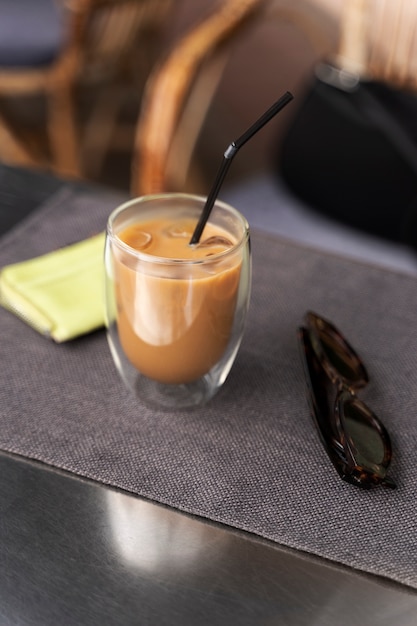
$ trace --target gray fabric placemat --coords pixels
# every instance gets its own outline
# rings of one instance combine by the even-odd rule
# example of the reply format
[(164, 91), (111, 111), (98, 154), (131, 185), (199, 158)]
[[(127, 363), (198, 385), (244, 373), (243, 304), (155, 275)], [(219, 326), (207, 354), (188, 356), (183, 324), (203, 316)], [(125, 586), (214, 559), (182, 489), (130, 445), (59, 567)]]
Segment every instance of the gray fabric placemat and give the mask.
[[(417, 588), (417, 436), (417, 284), (411, 278), (325, 254), (253, 232), (253, 291), (246, 332), (239, 356), (223, 389), (209, 405), (195, 411), (168, 413), (148, 410), (124, 390), (111, 359), (104, 330), (59, 346), (41, 336), (5, 310), (0, 310), (2, 383), (0, 411), (0, 448), (34, 459), (157, 501), (362, 570), (384, 576)], [(342, 482), (325, 454), (311, 420), (305, 398), (304, 381), (295, 330), (308, 307), (328, 317), (342, 329), (364, 359), (372, 383), (360, 394), (383, 420), (392, 436), (394, 452), (391, 474), (399, 486), (395, 492), (381, 488), (366, 492)], [(82, 195), (63, 190), (0, 241), (0, 265), (26, 259), (83, 238), (103, 229), (116, 198)]]

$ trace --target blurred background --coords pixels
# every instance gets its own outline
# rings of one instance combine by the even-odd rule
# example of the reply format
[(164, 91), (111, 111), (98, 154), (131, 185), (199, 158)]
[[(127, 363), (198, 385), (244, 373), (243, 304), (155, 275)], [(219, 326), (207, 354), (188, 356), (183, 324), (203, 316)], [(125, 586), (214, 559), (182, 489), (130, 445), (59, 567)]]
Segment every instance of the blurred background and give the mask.
[(267, 172), (284, 182), (305, 204), (354, 227), (417, 247), (417, 178), (417, 2), (409, 0), (281, 0), (0, 0), (0, 161), (48, 170), (61, 176), (90, 181), (136, 194), (175, 190), (207, 194), (226, 148), (287, 90), (292, 92), (295, 100), (239, 152), (225, 184), (232, 185)]
[[(229, 183), (265, 168), (302, 101), (317, 60), (334, 52), (338, 36), (338, 22), (343, 0), (276, 0), (272, 2), (216, 0), (0, 0), (0, 157), (1, 161), (51, 170), (61, 175), (89, 180), (126, 190), (132, 189), (132, 161), (147, 81), (185, 35), (213, 14), (230, 4), (225, 23), (235, 11), (246, 11), (247, 15), (222, 44), (225, 52), (221, 60), (213, 64), (213, 81), (208, 80), (207, 97), (201, 88), (199, 98), (188, 111), (203, 111), (195, 124), (200, 124), (187, 178), (176, 184), (184, 189), (204, 192), (218, 165), (225, 148), (287, 89), (296, 95), (295, 103), (254, 139), (250, 150), (242, 151), (231, 170)], [(187, 56), (180, 67), (186, 72)], [(165, 107), (162, 95), (158, 106)]]

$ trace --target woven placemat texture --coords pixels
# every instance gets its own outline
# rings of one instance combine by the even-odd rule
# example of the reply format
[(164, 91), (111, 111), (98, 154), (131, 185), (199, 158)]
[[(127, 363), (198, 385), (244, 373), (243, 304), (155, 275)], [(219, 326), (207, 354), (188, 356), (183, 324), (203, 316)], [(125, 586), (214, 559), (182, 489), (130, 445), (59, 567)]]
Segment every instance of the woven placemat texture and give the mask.
[[(0, 448), (189, 512), (328, 559), (417, 587), (417, 299), (417, 285), (412, 278), (325, 254), (255, 232), (253, 236), (253, 289), (247, 328), (238, 358), (223, 389), (211, 403), (199, 410), (179, 412), (153, 411), (143, 406), (124, 389), (112, 361), (103, 329), (60, 346), (41, 336), (6, 310), (0, 310), (1, 356)], [(313, 309), (334, 321), (352, 342), (368, 367), (371, 383), (360, 394), (383, 420), (392, 436), (394, 455), (390, 474), (399, 483), (396, 492), (381, 488), (366, 492), (342, 482), (325, 454), (311, 420), (306, 400), (302, 367), (295, 331), (306, 309)], [(101, 231), (116, 200), (104, 194), (77, 194), (65, 188), (0, 240), (0, 266), (35, 256)]]

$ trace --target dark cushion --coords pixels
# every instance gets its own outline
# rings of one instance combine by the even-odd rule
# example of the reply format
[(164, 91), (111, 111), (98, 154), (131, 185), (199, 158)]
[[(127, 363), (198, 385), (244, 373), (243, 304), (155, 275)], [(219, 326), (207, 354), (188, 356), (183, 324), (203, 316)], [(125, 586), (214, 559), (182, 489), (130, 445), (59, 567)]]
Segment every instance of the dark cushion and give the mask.
[(299, 110), (280, 147), (279, 172), (292, 190), (307, 204), (332, 218), (372, 234), (417, 246), (417, 98), (415, 93), (398, 90), (381, 83), (362, 81), (356, 90), (346, 91), (317, 79)]
[(64, 32), (63, 25), (63, 10), (55, 0), (0, 0), (0, 67), (30, 67), (43, 66), (52, 62), (57, 55), (63, 43)]

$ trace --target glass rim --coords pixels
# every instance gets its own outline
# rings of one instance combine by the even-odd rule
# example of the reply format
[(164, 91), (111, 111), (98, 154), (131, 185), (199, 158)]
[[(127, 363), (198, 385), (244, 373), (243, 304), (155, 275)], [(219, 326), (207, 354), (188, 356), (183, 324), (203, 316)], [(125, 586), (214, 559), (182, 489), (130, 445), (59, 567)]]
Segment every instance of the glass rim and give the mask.
[(237, 252), (245, 245), (250, 236), (250, 231), (249, 224), (245, 216), (231, 205), (221, 200), (217, 199), (214, 205), (213, 210), (217, 207), (226, 210), (241, 222), (242, 226), (242, 235), (240, 239), (228, 249), (222, 251), (200, 259), (192, 259), (172, 258), (149, 254), (145, 251), (138, 250), (123, 242), (114, 231), (113, 224), (116, 218), (127, 209), (135, 205), (169, 198), (176, 199), (182, 198), (195, 201), (201, 203), (201, 211), (206, 200), (205, 196), (180, 192), (163, 192), (161, 193), (151, 194), (135, 197), (117, 206), (110, 214), (107, 221), (106, 230), (106, 236), (121, 250), (127, 253), (132, 257), (144, 262), (148, 263), (173, 266), (199, 266), (212, 264), (231, 256)]

